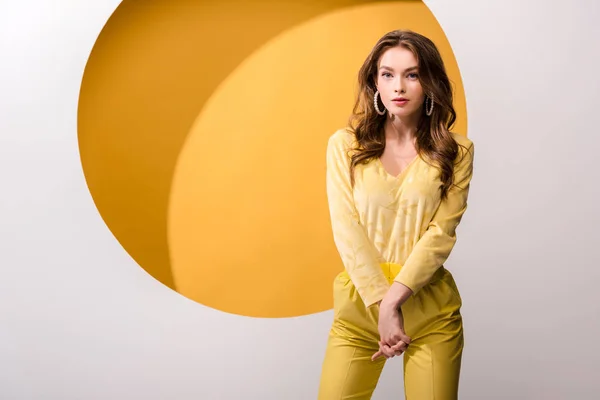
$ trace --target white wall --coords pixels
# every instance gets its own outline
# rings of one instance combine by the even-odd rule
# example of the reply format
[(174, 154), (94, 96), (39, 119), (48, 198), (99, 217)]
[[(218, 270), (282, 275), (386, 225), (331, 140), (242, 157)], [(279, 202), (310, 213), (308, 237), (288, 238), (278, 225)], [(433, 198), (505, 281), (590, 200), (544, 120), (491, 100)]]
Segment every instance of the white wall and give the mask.
[[(287, 399), (314, 400), (331, 312), (293, 319), (260, 320), (224, 314), (195, 303), (164, 287), (135, 264), (111, 235), (95, 209), (82, 174), (76, 137), (76, 112), (79, 86), (86, 60), (100, 30), (119, 0), (20, 0), (0, 2), (0, 213), (0, 398), (8, 400), (35, 399)], [(600, 59), (600, 4), (596, 1), (432, 0), (428, 3), (451, 41), (463, 76), (469, 111), (469, 135), (477, 144), (476, 169), (468, 215), (461, 226), (459, 243), (449, 262), (463, 295), (467, 339), (460, 399), (598, 399), (600, 388), (600, 307), (598, 253), (600, 214), (598, 208), (600, 169), (593, 159), (600, 147), (597, 125)], [(401, 361), (395, 358), (385, 371), (374, 399), (401, 398)]]

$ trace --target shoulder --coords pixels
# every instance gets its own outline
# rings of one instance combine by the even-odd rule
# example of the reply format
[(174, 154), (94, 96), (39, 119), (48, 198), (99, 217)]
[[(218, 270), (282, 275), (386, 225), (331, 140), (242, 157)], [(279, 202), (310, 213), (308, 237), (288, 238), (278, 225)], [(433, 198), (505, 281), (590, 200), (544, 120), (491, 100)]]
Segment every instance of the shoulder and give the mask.
[(329, 136), (328, 141), (328, 148), (331, 150), (343, 151), (347, 151), (353, 147), (355, 141), (355, 137), (352, 131), (348, 128), (342, 128), (337, 130)]
[(472, 162), (474, 154), (474, 144), (472, 140), (468, 138), (464, 135), (452, 132), (451, 131), (452, 136), (458, 145), (459, 145), (457, 157), (458, 162), (465, 160), (466, 163)]
[(453, 132), (451, 132), (451, 134), (454, 139), (461, 147), (463, 146), (468, 149), (471, 149), (474, 145), (473, 141), (466, 136), (464, 135)]
[(458, 182), (462, 182), (461, 184), (467, 181), (473, 172), (474, 150), (474, 144), (472, 140), (463, 135), (452, 133), (455, 140), (459, 146), (457, 155), (455, 161), (455, 167), (454, 172), (455, 178)]
[(330, 143), (340, 144), (351, 145), (354, 139), (354, 135), (352, 131), (348, 128), (340, 128), (330, 135), (329, 140)]

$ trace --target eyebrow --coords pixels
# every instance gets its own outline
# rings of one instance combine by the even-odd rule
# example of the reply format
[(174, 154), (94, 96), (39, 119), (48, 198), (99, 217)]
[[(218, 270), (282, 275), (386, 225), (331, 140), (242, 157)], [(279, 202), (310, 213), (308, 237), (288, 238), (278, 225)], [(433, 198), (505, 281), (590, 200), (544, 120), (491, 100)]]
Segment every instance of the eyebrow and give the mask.
[[(414, 67), (410, 67), (404, 70), (403, 72), (407, 72), (418, 69), (418, 66), (412, 66)], [(394, 69), (390, 67), (381, 65), (383, 66), (380, 66), (380, 70), (381, 70), (385, 69), (390, 71), (394, 71)]]

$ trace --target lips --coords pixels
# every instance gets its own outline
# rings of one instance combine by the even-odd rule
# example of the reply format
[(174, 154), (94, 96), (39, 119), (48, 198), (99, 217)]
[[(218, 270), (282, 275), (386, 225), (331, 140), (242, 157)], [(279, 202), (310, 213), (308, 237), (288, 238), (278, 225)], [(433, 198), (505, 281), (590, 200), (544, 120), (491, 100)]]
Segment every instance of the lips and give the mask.
[(407, 99), (402, 97), (399, 97), (392, 99), (392, 101), (399, 102), (405, 102), (409, 100)]

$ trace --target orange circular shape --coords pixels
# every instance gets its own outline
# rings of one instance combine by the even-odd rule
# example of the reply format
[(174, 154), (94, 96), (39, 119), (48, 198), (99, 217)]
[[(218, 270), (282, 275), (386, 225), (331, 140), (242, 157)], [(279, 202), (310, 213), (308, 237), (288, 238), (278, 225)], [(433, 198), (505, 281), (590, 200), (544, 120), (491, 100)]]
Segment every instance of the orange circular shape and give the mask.
[[(290, 8), (287, 24), (294, 26), (284, 31), (281, 19), (270, 18), (256, 31), (248, 30), (243, 40), (229, 40), (218, 48), (207, 40), (206, 27), (198, 27), (198, 20), (207, 21), (201, 5), (182, 2), (173, 7), (140, 10), (140, 6), (126, 0), (111, 18), (95, 46), (84, 74), (79, 107), (79, 136), (82, 161), (88, 184), (102, 217), (126, 250), (154, 277), (190, 299), (225, 312), (254, 317), (292, 317), (323, 311), (332, 307), (331, 283), (334, 276), (343, 268), (332, 239), (325, 189), (325, 152), (328, 136), (345, 124), (354, 101), (357, 71), (376, 40), (390, 30), (402, 28), (415, 30), (431, 38), (439, 47), (455, 87), (455, 104), (459, 117), (455, 131), (466, 134), (465, 101), (459, 70), (445, 35), (426, 5), (418, 1), (377, 3), (341, 8), (339, 1), (300, 16)], [(219, 42), (220, 27), (213, 23), (209, 37)], [(230, 14), (233, 20), (244, 15), (238, 8)], [(245, 42), (253, 42), (253, 49), (246, 48)], [(208, 46), (190, 46), (202, 42)]]

